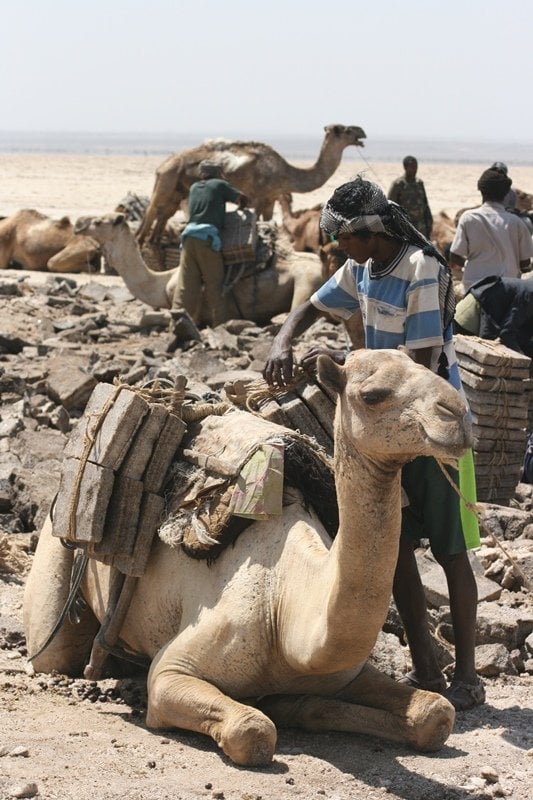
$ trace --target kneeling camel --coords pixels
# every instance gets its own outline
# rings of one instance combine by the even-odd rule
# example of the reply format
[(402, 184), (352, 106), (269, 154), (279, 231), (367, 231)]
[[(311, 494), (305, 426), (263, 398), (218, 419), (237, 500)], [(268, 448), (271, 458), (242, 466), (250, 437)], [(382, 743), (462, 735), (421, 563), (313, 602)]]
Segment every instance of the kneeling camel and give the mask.
[[(281, 517), (254, 523), (209, 566), (157, 541), (144, 576), (139, 579), (119, 637), (130, 648), (149, 657), (147, 725), (151, 728), (182, 728), (210, 735), (229, 758), (239, 765), (269, 764), (276, 748), (276, 723), (318, 732), (335, 730), (375, 735), (425, 751), (437, 750), (447, 738), (454, 723), (454, 709), (443, 696), (402, 685), (365, 663), (387, 615), (398, 548), (401, 513), (401, 465), (421, 454), (449, 460), (459, 457), (470, 444), (471, 436), (463, 400), (447, 382), (414, 362), (402, 351), (358, 351), (350, 355), (342, 368), (323, 355), (318, 358), (319, 381), (339, 394), (335, 419), (335, 470), (340, 526), (333, 542), (314, 513), (293, 491)], [(29, 653), (35, 652), (51, 630), (68, 593), (72, 552), (62, 547), (47, 525), (41, 535), (24, 598), (24, 621)], [(109, 568), (92, 560), (81, 589), (88, 606), (78, 627), (66, 621), (56, 637), (32, 663), (38, 672), (79, 673), (87, 659), (97, 623), (105, 614), (109, 583)]]
[[(278, 248), (269, 267), (246, 275), (239, 280), (227, 295), (227, 310), (230, 317), (247, 319), (260, 323), (268, 322), (272, 317), (296, 307), (308, 299), (322, 283), (319, 257), (309, 253), (298, 253), (293, 250), (281, 253)], [(161, 272), (151, 270), (144, 261), (136, 240), (126, 221), (124, 214), (114, 212), (98, 217), (84, 217), (77, 219), (74, 233), (92, 237), (99, 243), (107, 263), (121, 275), (128, 288), (136, 298), (157, 309), (170, 308), (177, 283), (179, 267)], [(202, 297), (197, 299), (199, 307), (195, 316), (197, 321), (202, 321)]]

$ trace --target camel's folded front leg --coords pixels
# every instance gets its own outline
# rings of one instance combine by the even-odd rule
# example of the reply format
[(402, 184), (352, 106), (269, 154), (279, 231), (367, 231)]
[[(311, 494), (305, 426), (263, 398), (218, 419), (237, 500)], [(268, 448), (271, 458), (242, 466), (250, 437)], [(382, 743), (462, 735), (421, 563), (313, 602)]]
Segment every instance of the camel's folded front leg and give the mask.
[(150, 672), (148, 679), (148, 698), (147, 725), (151, 728), (161, 728), (176, 727), (201, 733), (211, 736), (228, 757), (237, 764), (249, 766), (269, 764), (273, 758), (277, 736), (275, 725), (261, 711), (233, 700), (206, 681), (180, 673), (158, 662)]
[(268, 698), (261, 702), (261, 709), (279, 725), (298, 727), (312, 731), (341, 731), (369, 735), (406, 744), (420, 751), (437, 751), (445, 742), (452, 730), (455, 716), (454, 709), (446, 699), (435, 693), (416, 690), (397, 682), (367, 665), (356, 679), (334, 696), (279, 696)]
[(48, 673), (54, 670), (74, 676), (81, 675), (88, 658), (94, 638), (98, 629), (98, 622), (91, 609), (87, 605), (79, 614), (80, 621), (75, 624), (66, 619), (46, 647), (42, 649), (60, 619), (69, 594), (73, 557), (73, 551), (62, 546), (61, 541), (52, 535), (52, 525), (49, 518), (45, 523), (41, 532), (31, 571), (26, 583), (23, 608), (24, 626), (28, 649), (28, 655), (36, 672)]

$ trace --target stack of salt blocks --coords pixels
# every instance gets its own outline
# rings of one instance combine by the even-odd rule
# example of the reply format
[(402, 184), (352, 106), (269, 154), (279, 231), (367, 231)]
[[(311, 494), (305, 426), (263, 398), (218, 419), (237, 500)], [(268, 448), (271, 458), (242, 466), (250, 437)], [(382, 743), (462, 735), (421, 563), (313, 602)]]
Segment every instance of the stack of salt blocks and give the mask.
[(479, 500), (507, 506), (520, 479), (520, 472), (523, 462), (528, 434), (529, 418), (529, 400), (532, 382), (530, 376), (531, 359), (499, 343), (468, 336), (455, 335), (455, 345), (462, 383), (472, 413), (477, 492)]
[(160, 404), (150, 403), (134, 391), (121, 387), (121, 391), (111, 384), (100, 383), (95, 388), (87, 404), (84, 414), (72, 432), (65, 448), (61, 481), (53, 515), (53, 534), (86, 549), (88, 555), (107, 564), (111, 564), (125, 574), (140, 577), (144, 572), (155, 533), (162, 519), (165, 503), (162, 494), (168, 470), (181, 441), (186, 427), (183, 421)]

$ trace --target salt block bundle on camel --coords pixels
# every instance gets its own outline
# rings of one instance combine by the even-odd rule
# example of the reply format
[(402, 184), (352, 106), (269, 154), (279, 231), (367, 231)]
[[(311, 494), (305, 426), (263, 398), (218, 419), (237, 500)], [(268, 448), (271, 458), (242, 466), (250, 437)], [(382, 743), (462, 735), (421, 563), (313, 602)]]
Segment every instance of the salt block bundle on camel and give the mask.
[[(292, 431), (229, 405), (204, 418), (174, 398), (164, 410), (186, 426), (165, 487), (165, 509), (158, 520), (159, 534), (143, 528), (143, 500), (152, 453), (160, 446), (150, 416), (153, 402), (137, 390), (148, 406), (133, 438), (113, 436), (119, 421), (110, 427), (107, 441), (98, 440), (108, 414), (91, 415), (97, 433), (88, 424), (71, 456), (81, 462), (70, 487), (83, 496), (83, 460), (97, 468), (117, 437), (111, 470), (120, 486), (122, 477), (141, 483), (139, 515), (133, 504), (116, 502), (111, 488), (109, 535), (121, 543), (126, 525), (144, 543), (154, 535), (147, 562), (123, 577), (127, 603), (119, 590), (121, 570), (137, 561), (134, 546), (131, 562), (121, 563), (131, 546), (128, 542), (117, 559), (106, 551), (88, 561), (78, 583), (85, 604), (75, 625), (64, 613), (75, 555), (53, 531), (82, 524), (83, 508), (71, 502), (58, 520), (57, 507), (41, 534), (24, 596), (24, 623), (30, 659), (36, 671), (79, 674), (87, 664), (97, 672), (102, 640), (93, 643), (99, 628), (110, 633), (123, 650), (149, 661), (147, 724), (149, 728), (180, 728), (208, 734), (234, 763), (251, 766), (270, 763), (276, 748), (276, 725), (370, 734), (427, 751), (439, 749), (453, 728), (454, 709), (444, 697), (397, 683), (366, 663), (387, 615), (400, 536), (402, 464), (422, 454), (453, 462), (471, 445), (465, 405), (452, 387), (401, 351), (359, 351), (351, 354), (343, 368), (324, 355), (318, 359), (318, 381), (338, 396), (334, 423), (335, 457), (332, 463), (314, 442)], [(234, 526), (231, 545), (210, 558), (193, 557), (220, 534), (220, 516)], [(335, 475), (338, 521), (334, 537), (328, 530), (333, 518), (320, 507)], [(86, 545), (75, 540), (82, 558), (99, 549), (98, 541)], [(143, 439), (142, 459), (135, 446), (137, 434)], [(215, 484), (213, 506), (205, 484)], [(95, 529), (94, 514), (90, 523), (83, 522), (84, 530)], [(293, 465), (289, 467), (291, 448), (298, 449)], [(160, 486), (147, 493), (162, 497)], [(257, 485), (266, 487), (258, 497)], [(87, 484), (87, 510), (91, 484)]]
[[(251, 259), (250, 253), (239, 256), (239, 249), (228, 244), (232, 265), (228, 274), (227, 290), (228, 312), (230, 317), (246, 319), (261, 323), (268, 322), (272, 317), (296, 307), (309, 298), (322, 283), (320, 261), (314, 254), (295, 252), (291, 247), (277, 239), (274, 225), (260, 223), (258, 227), (257, 246), (254, 262), (234, 263), (239, 258)], [(108, 265), (122, 276), (128, 288), (136, 298), (157, 309), (171, 309), (173, 294), (177, 284), (179, 267), (164, 271), (152, 270), (147, 266), (134, 235), (122, 213), (114, 212), (98, 217), (83, 217), (77, 220), (75, 233), (89, 236), (98, 242)], [(203, 321), (200, 297), (198, 310), (194, 316), (199, 323)], [(243, 212), (231, 212), (230, 216)]]
[(25, 269), (34, 270), (48, 270), (56, 272), (69, 272), (96, 271), (99, 267), (99, 244), (88, 236), (75, 236), (73, 227), (68, 217), (55, 220), (33, 209), (23, 209), (6, 218), (0, 220), (0, 270), (14, 263)]
[(275, 201), (281, 193), (304, 193), (318, 189), (333, 175), (340, 163), (344, 149), (349, 146), (363, 147), (366, 135), (360, 127), (335, 124), (324, 127), (325, 134), (317, 160), (311, 168), (299, 168), (289, 163), (269, 145), (256, 142), (228, 141), (220, 139), (208, 140), (194, 148), (176, 153), (165, 160), (156, 170), (156, 179), (149, 205), (137, 234), (140, 244), (147, 240), (158, 242), (168, 221), (176, 212), (187, 198), (191, 184), (200, 179), (199, 168), (200, 161), (207, 159), (220, 165), (227, 179), (249, 199), (249, 203), (264, 220), (271, 220)]

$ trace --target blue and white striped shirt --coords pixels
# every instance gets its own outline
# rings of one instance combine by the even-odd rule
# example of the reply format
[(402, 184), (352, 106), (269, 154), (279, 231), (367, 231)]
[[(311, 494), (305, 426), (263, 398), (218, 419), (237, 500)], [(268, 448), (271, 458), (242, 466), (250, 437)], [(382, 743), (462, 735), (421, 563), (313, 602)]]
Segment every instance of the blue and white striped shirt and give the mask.
[(462, 393), (462, 389), (454, 347), (452, 324), (443, 333), (441, 312), (439, 302), (439, 265), (436, 259), (423, 253), (421, 249), (406, 243), (391, 264), (378, 274), (372, 272), (372, 262), (361, 265), (350, 259), (310, 298), (315, 307), (342, 319), (348, 319), (360, 308), (362, 313), (366, 347), (370, 349), (395, 349), (402, 344), (409, 349), (432, 348), (431, 369), (436, 373), (438, 369), (438, 360), (443, 350), (448, 360), (449, 382)]

